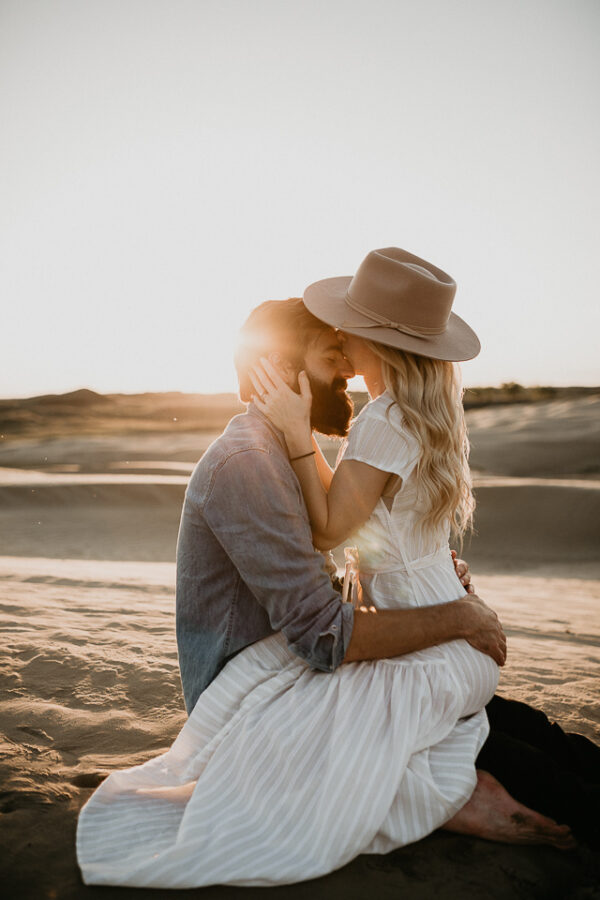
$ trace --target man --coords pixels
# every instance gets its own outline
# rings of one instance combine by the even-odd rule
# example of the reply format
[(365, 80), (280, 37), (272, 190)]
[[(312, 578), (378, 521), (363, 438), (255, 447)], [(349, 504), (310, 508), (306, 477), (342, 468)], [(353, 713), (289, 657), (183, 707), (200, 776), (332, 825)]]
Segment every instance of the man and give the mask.
[[(190, 713), (199, 695), (237, 651), (277, 631), (282, 631), (291, 650), (316, 669), (327, 673), (348, 662), (397, 656), (462, 637), (503, 665), (506, 657), (506, 640), (496, 615), (475, 594), (433, 607), (387, 611), (354, 610), (333, 587), (322, 555), (313, 549), (308, 519), (299, 485), (290, 465), (283, 437), (250, 401), (253, 389), (247, 370), (263, 355), (277, 365), (285, 361), (289, 370), (308, 372), (313, 397), (312, 424), (318, 432), (343, 436), (348, 429), (353, 407), (346, 393), (347, 380), (355, 373), (343, 354), (336, 332), (311, 315), (299, 299), (266, 302), (253, 311), (243, 328), (236, 363), (242, 400), (249, 403), (246, 413), (232, 419), (222, 436), (209, 447), (194, 471), (187, 490), (179, 534), (177, 572), (177, 634), (182, 682), (187, 709)], [(570, 846), (569, 830), (519, 804), (506, 793), (494, 778), (482, 773), (476, 792), (465, 808), (446, 826), (453, 830), (511, 842), (543, 842)], [(503, 750), (510, 741), (510, 720), (502, 731)], [(493, 772), (492, 759), (486, 765)]]

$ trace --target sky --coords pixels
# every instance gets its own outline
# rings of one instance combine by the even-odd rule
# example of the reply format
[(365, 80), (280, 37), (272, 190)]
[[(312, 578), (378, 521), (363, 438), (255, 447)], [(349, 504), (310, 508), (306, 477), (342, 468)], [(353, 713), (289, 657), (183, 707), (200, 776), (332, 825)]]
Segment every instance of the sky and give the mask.
[(482, 353), (463, 367), (465, 385), (600, 384), (597, 266), (600, 207), (600, 53), (600, 4), (594, 0), (263, 0), (0, 0), (0, 268), (1, 328), (0, 397), (15, 397), (88, 388), (104, 392), (178, 390), (204, 393), (237, 389), (231, 358), (237, 330), (253, 306), (265, 300), (301, 296), (305, 285), (322, 278), (353, 273), (369, 250), (396, 245), (429, 260), (452, 275), (458, 284), (454, 308), (481, 336)]

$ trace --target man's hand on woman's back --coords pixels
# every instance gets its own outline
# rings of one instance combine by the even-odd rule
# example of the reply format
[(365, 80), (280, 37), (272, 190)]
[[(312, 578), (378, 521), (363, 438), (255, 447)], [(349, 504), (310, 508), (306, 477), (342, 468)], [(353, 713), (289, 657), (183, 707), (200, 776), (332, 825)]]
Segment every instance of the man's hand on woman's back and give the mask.
[(474, 587), (471, 583), (471, 577), (468, 563), (462, 559), (458, 559), (456, 551), (452, 550), (451, 553), (457, 577), (458, 577), (467, 592), (471, 594), (475, 593)]

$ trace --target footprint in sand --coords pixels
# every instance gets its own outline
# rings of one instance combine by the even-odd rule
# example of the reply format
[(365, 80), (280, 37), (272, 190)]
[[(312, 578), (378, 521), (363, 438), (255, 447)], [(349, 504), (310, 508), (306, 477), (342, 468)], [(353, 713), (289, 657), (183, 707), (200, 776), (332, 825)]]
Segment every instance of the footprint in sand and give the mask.
[(31, 736), (39, 739), (43, 741), (53, 743), (54, 739), (44, 731), (41, 729), (26, 725), (18, 726), (19, 730), (24, 732)]
[(71, 780), (71, 784), (77, 787), (88, 788), (95, 788), (107, 777), (108, 773), (94, 772), (88, 773), (81, 773), (75, 776)]

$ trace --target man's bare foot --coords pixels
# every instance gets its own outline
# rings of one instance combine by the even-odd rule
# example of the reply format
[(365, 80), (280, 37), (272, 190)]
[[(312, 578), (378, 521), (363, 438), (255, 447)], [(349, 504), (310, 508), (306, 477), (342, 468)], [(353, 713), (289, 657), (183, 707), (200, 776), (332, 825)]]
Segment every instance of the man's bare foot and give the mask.
[(471, 835), (489, 840), (513, 844), (548, 844), (564, 850), (573, 849), (577, 844), (568, 826), (558, 824), (553, 820), (534, 811), (517, 802), (492, 775), (484, 771), (477, 770), (478, 782), (470, 801), (450, 820), (444, 825), (444, 829), (457, 833)]

